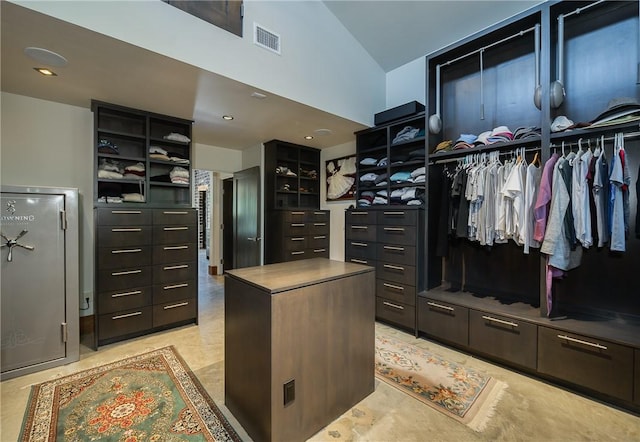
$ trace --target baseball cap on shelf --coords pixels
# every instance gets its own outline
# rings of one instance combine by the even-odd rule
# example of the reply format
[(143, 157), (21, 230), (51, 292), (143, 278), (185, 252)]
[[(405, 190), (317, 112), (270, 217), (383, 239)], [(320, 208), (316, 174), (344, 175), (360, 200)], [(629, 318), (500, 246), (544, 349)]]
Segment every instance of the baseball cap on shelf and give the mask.
[(452, 140), (444, 140), (437, 145), (434, 151), (434, 153), (436, 153), (450, 151), (453, 146), (453, 144)]
[(472, 134), (461, 134), (459, 138), (457, 139), (455, 144), (454, 149), (462, 149), (471, 148), (475, 146), (474, 143), (477, 139), (477, 136)]
[(487, 140), (491, 135), (492, 131), (485, 131), (478, 135), (478, 136), (475, 142), (476, 145), (482, 145), (480, 144), (487, 145), (491, 143)]
[(574, 122), (563, 115), (560, 115), (555, 118), (551, 125), (551, 131), (554, 132), (559, 132), (563, 131), (567, 129), (571, 126), (574, 125)]

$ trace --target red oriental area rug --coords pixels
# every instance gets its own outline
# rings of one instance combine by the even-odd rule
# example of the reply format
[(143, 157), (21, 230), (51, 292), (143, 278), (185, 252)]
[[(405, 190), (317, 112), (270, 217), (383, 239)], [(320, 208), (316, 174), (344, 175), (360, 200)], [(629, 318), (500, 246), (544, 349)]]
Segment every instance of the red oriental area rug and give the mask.
[(142, 441), (241, 441), (239, 437), (183, 360), (172, 346), (163, 348), (36, 385), (32, 389), (24, 419), (20, 441), (78, 441), (103, 440), (133, 442)]
[(476, 431), (483, 431), (494, 412), (496, 405), (507, 386), (506, 383), (428, 352), (412, 345), (376, 334), (375, 375), (381, 380), (403, 391), (424, 403)]

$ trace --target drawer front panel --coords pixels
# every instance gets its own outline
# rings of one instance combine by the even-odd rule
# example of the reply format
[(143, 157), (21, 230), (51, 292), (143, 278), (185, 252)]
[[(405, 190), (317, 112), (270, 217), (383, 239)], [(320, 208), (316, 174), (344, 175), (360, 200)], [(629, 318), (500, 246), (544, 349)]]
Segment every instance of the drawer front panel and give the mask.
[(123, 209), (97, 208), (97, 224), (105, 226), (109, 225), (118, 226), (143, 225), (150, 225), (152, 221), (151, 211), (147, 209)]
[(152, 296), (151, 288), (148, 286), (103, 293), (98, 294), (98, 305), (100, 313), (109, 313), (138, 308), (151, 304)]
[(463, 346), (467, 346), (469, 342), (469, 309), (467, 308), (425, 298), (418, 297), (418, 330), (429, 335)]
[(411, 225), (415, 226), (417, 223), (417, 211), (413, 210), (384, 210), (378, 212), (377, 220), (379, 224), (386, 225), (405, 225), (403, 226)]
[(178, 301), (153, 306), (153, 326), (156, 327), (162, 326), (181, 321), (196, 319), (196, 303), (195, 298), (189, 298)]
[(99, 247), (98, 252), (98, 268), (103, 269), (123, 268), (139, 266), (146, 266), (151, 264), (151, 246), (141, 246), (139, 247)]
[(306, 249), (303, 250), (298, 250), (287, 252), (286, 256), (288, 261), (292, 261), (297, 260), (306, 259), (311, 257)]
[(176, 263), (153, 266), (153, 284), (175, 283), (185, 281), (194, 280), (197, 275), (197, 263), (188, 262), (186, 263)]
[(329, 234), (330, 227), (328, 222), (322, 221), (317, 221), (315, 222), (307, 223), (307, 230), (308, 234), (313, 235), (325, 235)]
[(309, 258), (329, 258), (329, 248), (327, 247), (319, 247), (321, 248), (308, 249), (306, 250), (308, 259)]
[(286, 230), (285, 231), (286, 236), (303, 236), (307, 234), (307, 224), (303, 222), (293, 222), (285, 225)]
[(376, 242), (376, 226), (374, 225), (358, 224), (346, 225), (346, 239), (349, 240)]
[(410, 285), (415, 285), (415, 267), (413, 266), (403, 265), (394, 263), (390, 263), (378, 261), (376, 272), (376, 278), (392, 282)]
[(98, 273), (98, 292), (104, 292), (117, 291), (127, 289), (133, 287), (142, 287), (151, 285), (151, 281), (152, 267), (146, 266), (139, 267), (120, 269), (112, 269), (100, 270)]
[(283, 213), (283, 215), (284, 221), (288, 223), (304, 223), (308, 220), (308, 216), (306, 211), (287, 211)]
[(377, 220), (377, 211), (358, 210), (346, 211), (346, 225), (355, 224), (376, 224)]
[(380, 226), (378, 229), (378, 241), (382, 243), (402, 245), (411, 245), (416, 243), (416, 226)]
[(324, 222), (328, 224), (330, 219), (330, 212), (328, 211), (311, 211), (309, 212), (308, 213), (308, 221), (313, 222)]
[(193, 225), (197, 224), (197, 214), (195, 210), (167, 209), (155, 209), (153, 212), (153, 223), (156, 225), (184, 225), (182, 224)]
[(365, 265), (373, 267), (376, 267), (377, 262), (375, 260), (371, 259), (355, 257), (347, 257), (345, 262), (350, 262), (358, 264)]
[(189, 244), (167, 245), (153, 246), (153, 264), (160, 264), (193, 261), (197, 261), (197, 245), (193, 243)]
[(640, 405), (640, 350), (636, 349), (634, 351), (634, 360), (635, 358), (634, 367), (634, 403)]
[(469, 310), (469, 345), (475, 350), (535, 370), (537, 363), (537, 326), (522, 321), (474, 310)]
[(144, 331), (152, 327), (152, 307), (148, 306), (142, 308), (101, 315), (99, 318), (99, 340), (102, 340)]
[(633, 349), (628, 347), (592, 338), (539, 326), (539, 352), (538, 371), (545, 374), (598, 391), (623, 400), (632, 401), (633, 387)]
[(415, 286), (376, 279), (376, 296), (400, 303), (415, 306), (415, 297), (416, 293)]
[(407, 328), (415, 328), (415, 307), (398, 303), (393, 301), (378, 297), (376, 297), (376, 318), (385, 321), (391, 322)]
[(306, 237), (307, 246), (310, 248), (324, 248), (329, 249), (329, 234), (317, 234), (315, 235), (310, 235)]
[(138, 226), (132, 225), (128, 225), (124, 226), (116, 226), (98, 227), (98, 244), (102, 247), (122, 247), (148, 245), (151, 244), (152, 238), (152, 233), (151, 226), (146, 226), (142, 225)]
[(307, 248), (307, 238), (303, 235), (299, 235), (301, 236), (283, 237), (284, 245), (284, 250), (288, 252), (294, 251), (298, 251), (303, 250)]
[(175, 301), (187, 298), (194, 298), (196, 295), (196, 284), (192, 281), (184, 281), (179, 283), (163, 284), (157, 284), (153, 286), (153, 304), (161, 304)]
[(351, 241), (347, 241), (346, 248), (346, 256), (367, 259), (376, 260), (376, 244), (374, 243), (359, 241), (349, 240)]
[(179, 225), (153, 226), (153, 238), (154, 244), (176, 244), (193, 243), (197, 242), (197, 225), (186, 225), (183, 224)]
[(378, 260), (387, 262), (411, 265), (415, 266), (416, 262), (416, 251), (415, 246), (411, 246), (392, 244), (378, 244), (377, 257)]

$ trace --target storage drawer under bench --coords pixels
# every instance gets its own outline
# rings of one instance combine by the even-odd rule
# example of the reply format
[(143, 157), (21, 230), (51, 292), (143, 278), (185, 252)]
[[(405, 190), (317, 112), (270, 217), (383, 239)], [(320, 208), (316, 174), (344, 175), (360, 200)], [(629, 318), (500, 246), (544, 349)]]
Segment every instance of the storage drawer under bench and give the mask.
[(400, 303), (380, 297), (376, 297), (376, 318), (397, 324), (404, 327), (414, 329), (415, 327), (415, 306)]
[(422, 297), (418, 297), (418, 330), (431, 336), (463, 346), (467, 346), (469, 342), (469, 308), (447, 303), (440, 301)]

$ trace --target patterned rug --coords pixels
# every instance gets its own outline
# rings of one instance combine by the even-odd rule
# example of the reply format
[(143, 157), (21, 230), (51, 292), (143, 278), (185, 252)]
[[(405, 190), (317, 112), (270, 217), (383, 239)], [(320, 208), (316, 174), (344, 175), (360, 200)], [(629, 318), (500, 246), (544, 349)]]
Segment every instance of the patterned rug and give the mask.
[(477, 431), (483, 431), (494, 412), (495, 407), (508, 384), (471, 369), (447, 360), (409, 344), (376, 334), (376, 376), (381, 380), (403, 391), (433, 408)]
[(130, 442), (147, 441), (235, 441), (241, 440), (183, 360), (172, 346), (163, 348), (36, 385), (32, 389), (24, 419), (20, 441), (82, 441), (101, 440)]

